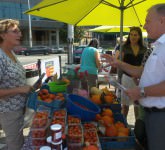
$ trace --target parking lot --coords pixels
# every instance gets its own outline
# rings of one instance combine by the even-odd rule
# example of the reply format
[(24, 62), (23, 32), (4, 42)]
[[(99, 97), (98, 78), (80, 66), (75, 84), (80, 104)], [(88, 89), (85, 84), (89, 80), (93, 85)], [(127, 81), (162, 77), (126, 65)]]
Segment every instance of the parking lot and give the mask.
[(52, 59), (52, 58), (61, 56), (61, 58), (62, 66), (66, 64), (64, 63), (67, 63), (67, 54), (56, 54), (44, 55), (40, 54), (42, 55), (33, 55), (27, 56), (21, 55), (17, 55), (17, 58), (21, 61), (22, 65), (29, 64), (29, 63), (33, 63), (37, 62), (38, 59), (44, 59), (42, 60), (47, 59)]

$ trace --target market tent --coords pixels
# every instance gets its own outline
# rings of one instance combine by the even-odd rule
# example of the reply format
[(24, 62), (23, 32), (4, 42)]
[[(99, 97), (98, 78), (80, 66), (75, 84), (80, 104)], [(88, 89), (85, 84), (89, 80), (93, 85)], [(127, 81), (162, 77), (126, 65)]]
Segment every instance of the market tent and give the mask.
[(116, 25), (120, 26), (120, 39), (122, 42), (123, 32), (123, 25), (126, 26), (141, 26), (144, 24), (147, 11), (152, 5), (159, 3), (164, 3), (164, 0), (110, 0), (43, 0), (35, 6), (29, 10), (25, 12), (25, 13), (37, 16), (51, 19), (67, 23), (73, 25), (82, 26), (103, 25)]
[(122, 26), (120, 25), (131, 26), (140, 26), (144, 24), (147, 9), (151, 7), (153, 5), (159, 3), (164, 3), (164, 0), (44, 0), (26, 12), (27, 13), (33, 15), (51, 19), (56, 20), (70, 24), (80, 26), (102, 25), (115, 25)]

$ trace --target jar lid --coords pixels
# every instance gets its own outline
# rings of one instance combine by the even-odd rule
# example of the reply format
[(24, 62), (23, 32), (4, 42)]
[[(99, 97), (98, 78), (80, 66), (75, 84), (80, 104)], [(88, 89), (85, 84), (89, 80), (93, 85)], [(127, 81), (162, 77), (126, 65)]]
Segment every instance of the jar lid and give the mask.
[(51, 147), (47, 146), (44, 146), (40, 147), (40, 150), (51, 150)]
[(62, 129), (62, 125), (58, 124), (54, 124), (50, 126), (50, 129), (54, 131)]
[(62, 144), (62, 140), (59, 142), (53, 142), (52, 140), (52, 143), (53, 145), (57, 145)]
[(46, 141), (48, 142), (46, 143), (51, 143), (52, 141), (52, 136), (48, 136), (50, 137), (47, 137)]

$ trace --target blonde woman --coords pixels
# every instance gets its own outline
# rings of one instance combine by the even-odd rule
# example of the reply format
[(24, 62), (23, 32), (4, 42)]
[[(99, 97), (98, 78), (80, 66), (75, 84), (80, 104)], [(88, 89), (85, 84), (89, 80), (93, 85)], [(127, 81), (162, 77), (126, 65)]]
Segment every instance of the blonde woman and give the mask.
[(6, 140), (7, 148), (9, 150), (21, 150), (24, 141), (23, 138), (23, 131), (19, 131), (23, 124), (24, 119), (23, 116), (23, 111), (25, 106), (26, 100), (26, 95), (31, 89), (31, 87), (26, 85), (26, 80), (25, 71), (21, 64), (16, 57), (13, 51), (12, 51), (15, 46), (19, 46), (20, 44), (21, 39), (22, 35), (20, 30), (18, 26), (19, 26), (19, 22), (15, 20), (10, 19), (0, 20), (0, 123), (4, 131), (6, 136)]

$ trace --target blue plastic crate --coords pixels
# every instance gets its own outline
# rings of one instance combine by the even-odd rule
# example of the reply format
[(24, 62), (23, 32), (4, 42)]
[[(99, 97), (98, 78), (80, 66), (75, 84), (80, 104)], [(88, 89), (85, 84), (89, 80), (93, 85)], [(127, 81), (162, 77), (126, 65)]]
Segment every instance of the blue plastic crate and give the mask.
[[(69, 114), (74, 115), (78, 115), (80, 116), (82, 121), (91, 121), (95, 119), (96, 114), (100, 113), (100, 108), (95, 104), (91, 101), (84, 97), (77, 95), (73, 94), (69, 94), (67, 100), (67, 110)], [(87, 108), (88, 109), (83, 108), (83, 106)], [(80, 104), (82, 106), (79, 106)], [(79, 105), (77, 105), (78, 103)]]
[[(123, 148), (123, 150), (126, 149), (124, 150), (134, 149), (135, 145), (135, 136), (133, 131), (131, 129), (129, 136), (123, 137), (103, 137), (101, 136), (99, 137), (101, 145), (103, 150), (113, 150), (118, 149), (116, 150), (120, 149), (122, 150)], [(123, 122), (127, 127), (128, 125), (125, 118), (122, 114), (114, 114), (114, 116), (115, 122), (119, 122), (117, 121)]]
[[(52, 110), (57, 109), (63, 108), (67, 105), (66, 104), (67, 95), (64, 93), (63, 92), (65, 99), (64, 101), (58, 100), (54, 100), (51, 102), (50, 103), (46, 102), (43, 101), (38, 99), (38, 92), (31, 92), (28, 97), (27, 103), (27, 107), (28, 107), (35, 110), (36, 111), (38, 106), (42, 105), (51, 108), (49, 109), (54, 109)], [(49, 87), (46, 85), (45, 85), (40, 88), (42, 89), (48, 89), (49, 91)], [(52, 93), (54, 92), (50, 92), (48, 93)], [(54, 94), (56, 94), (55, 92)]]
[(29, 108), (30, 108), (36, 111), (37, 109), (37, 100), (36, 102), (37, 93), (35, 92), (30, 92), (28, 95), (26, 106)]
[(128, 126), (126, 119), (123, 114), (119, 113), (121, 114), (117, 113), (115, 115), (114, 113), (114, 118), (115, 122), (118, 122), (119, 121), (125, 124), (125, 126)]
[(58, 109), (64, 107), (66, 103), (66, 97), (64, 101), (58, 100), (54, 100), (51, 102), (50, 103), (42, 101), (43, 100), (38, 100), (37, 98), (36, 102), (37, 100), (37, 105), (42, 105), (53, 108), (54, 109)]
[(111, 109), (113, 113), (121, 113), (121, 104), (107, 104), (109, 105), (105, 104), (101, 104), (103, 105), (99, 105), (102, 111), (103, 108), (110, 108)]
[(118, 150), (118, 149), (125, 150), (134, 149), (135, 147), (135, 137), (133, 133), (133, 130), (128, 137), (101, 137), (99, 138), (101, 145), (102, 149), (105, 150), (113, 150), (117, 149)]
[(47, 107), (43, 105), (39, 105), (37, 108), (37, 112), (38, 112), (42, 111), (40, 112), (44, 111), (48, 112), (49, 116), (47, 117), (51, 118), (51, 111), (50, 107)]

